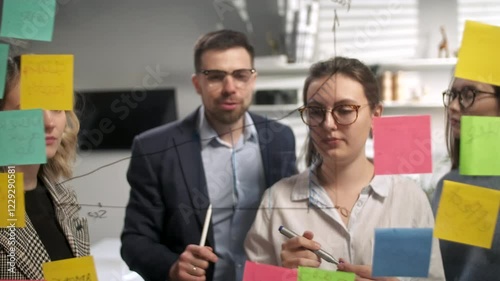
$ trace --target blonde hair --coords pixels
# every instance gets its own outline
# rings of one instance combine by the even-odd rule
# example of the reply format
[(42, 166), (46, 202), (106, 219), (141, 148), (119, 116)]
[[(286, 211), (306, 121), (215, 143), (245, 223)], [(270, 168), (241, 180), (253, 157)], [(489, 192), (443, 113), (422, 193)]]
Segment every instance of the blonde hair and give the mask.
[(80, 126), (79, 121), (74, 111), (65, 111), (67, 123), (62, 135), (62, 139), (54, 157), (48, 160), (46, 164), (42, 164), (38, 175), (45, 175), (50, 179), (56, 181), (60, 180), (62, 178), (70, 178), (72, 175), (73, 164), (76, 158), (77, 144), (77, 137)]

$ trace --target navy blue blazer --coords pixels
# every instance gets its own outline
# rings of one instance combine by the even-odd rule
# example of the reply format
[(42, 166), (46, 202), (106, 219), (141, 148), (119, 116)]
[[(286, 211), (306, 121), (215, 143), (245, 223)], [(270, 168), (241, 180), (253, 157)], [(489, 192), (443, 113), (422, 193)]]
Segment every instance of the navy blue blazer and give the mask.
[[(132, 148), (132, 156), (126, 177), (131, 187), (129, 201), (127, 206), (123, 231), (121, 237), (121, 256), (131, 270), (135, 271), (148, 281), (163, 281), (168, 280), (169, 269), (176, 261), (187, 245), (199, 243), (206, 213), (209, 203), (209, 199), (201, 154), (201, 145), (197, 127), (198, 109), (184, 119), (158, 127), (145, 132), (135, 137)], [(295, 138), (291, 129), (287, 126), (254, 114), (250, 114), (258, 133), (259, 143), (265, 175), (266, 186), (269, 187), (281, 179), (297, 173), (295, 150)], [(215, 248), (212, 228), (210, 226), (207, 237), (207, 245)], [(213, 263), (207, 271), (207, 281), (212, 281), (213, 273)]]

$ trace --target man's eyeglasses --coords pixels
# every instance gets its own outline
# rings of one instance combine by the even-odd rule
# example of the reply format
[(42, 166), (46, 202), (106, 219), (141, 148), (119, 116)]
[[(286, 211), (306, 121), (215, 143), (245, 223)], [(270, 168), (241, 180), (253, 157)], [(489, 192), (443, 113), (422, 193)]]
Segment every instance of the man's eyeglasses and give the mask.
[(256, 71), (255, 69), (237, 69), (230, 73), (222, 70), (201, 70), (198, 72), (205, 75), (210, 84), (220, 86), (223, 82), (227, 75), (231, 75), (232, 76), (237, 87), (241, 87), (245, 85), (250, 79)]
[(358, 116), (358, 112), (361, 105), (338, 105), (330, 109), (318, 106), (304, 106), (298, 109), (300, 113), (303, 122), (307, 125), (311, 127), (316, 127), (321, 125), (325, 121), (327, 113), (330, 113), (337, 124), (342, 125), (348, 125), (352, 124), (357, 120)]
[(460, 90), (449, 89), (443, 92), (443, 103), (445, 107), (449, 107), (453, 100), (458, 97), (459, 98), (459, 102), (461, 109), (466, 109), (472, 106), (478, 94), (491, 94), (495, 95), (495, 93), (482, 91), (476, 89), (471, 87), (465, 87)]

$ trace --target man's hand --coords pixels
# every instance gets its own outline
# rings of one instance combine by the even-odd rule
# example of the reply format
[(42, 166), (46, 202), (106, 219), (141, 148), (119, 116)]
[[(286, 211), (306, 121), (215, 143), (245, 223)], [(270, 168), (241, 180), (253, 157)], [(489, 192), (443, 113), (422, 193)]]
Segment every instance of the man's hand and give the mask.
[(218, 258), (214, 253), (211, 247), (204, 246), (200, 246), (191, 244), (187, 246), (183, 253), (179, 257), (176, 263), (174, 263), (170, 269), (169, 274), (170, 280), (177, 281), (206, 281), (206, 270), (209, 266), (209, 262), (213, 263), (217, 262)]
[(337, 267), (339, 271), (350, 272), (355, 273), (356, 277), (355, 281), (368, 281), (372, 280), (383, 281), (398, 281), (400, 280), (396, 278), (382, 277), (378, 277), (376, 278), (372, 277), (372, 271), (371, 266), (365, 265), (354, 265), (346, 262), (344, 259), (340, 258), (339, 260), (340, 262)]
[(292, 268), (296, 268), (299, 266), (313, 267), (316, 268), (320, 266), (321, 262), (320, 258), (316, 254), (312, 252), (320, 249), (321, 247), (318, 242), (313, 241), (314, 234), (309, 231), (305, 231), (302, 237), (295, 237), (288, 240), (282, 244), (281, 258), (283, 267)]

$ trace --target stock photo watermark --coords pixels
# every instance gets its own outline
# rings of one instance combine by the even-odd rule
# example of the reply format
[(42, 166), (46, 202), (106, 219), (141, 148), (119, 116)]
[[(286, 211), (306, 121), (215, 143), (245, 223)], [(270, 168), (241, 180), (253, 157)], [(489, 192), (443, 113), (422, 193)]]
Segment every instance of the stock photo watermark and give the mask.
[[(139, 104), (147, 98), (147, 91), (158, 88), (170, 74), (161, 70), (158, 64), (154, 68), (150, 66), (146, 66), (145, 70), (147, 74), (143, 78), (141, 82), (141, 86), (137, 86), (133, 88), (130, 95), (123, 94), (118, 98), (111, 102), (110, 107), (111, 111), (115, 114), (117, 114), (120, 120), (124, 120), (129, 117), (131, 111), (137, 108)], [(105, 135), (113, 132), (117, 128), (110, 118), (102, 118), (98, 123), (100, 127), (89, 130), (82, 130), (85, 135), (85, 139), (81, 140), (79, 144), (81, 148), (78, 158), (87, 157), (92, 151), (92, 147), (95, 147), (102, 143)], [(82, 159), (77, 159), (78, 163)]]
[(17, 260), (16, 255), (16, 251), (15, 247), (16, 243), (16, 224), (17, 220), (16, 215), (16, 181), (15, 166), (8, 166), (7, 173), (8, 177), (7, 202), (7, 220), (8, 238), (8, 242), (9, 248), (5, 250), (7, 250), (7, 258), (8, 272), (15, 273), (16, 263)]

